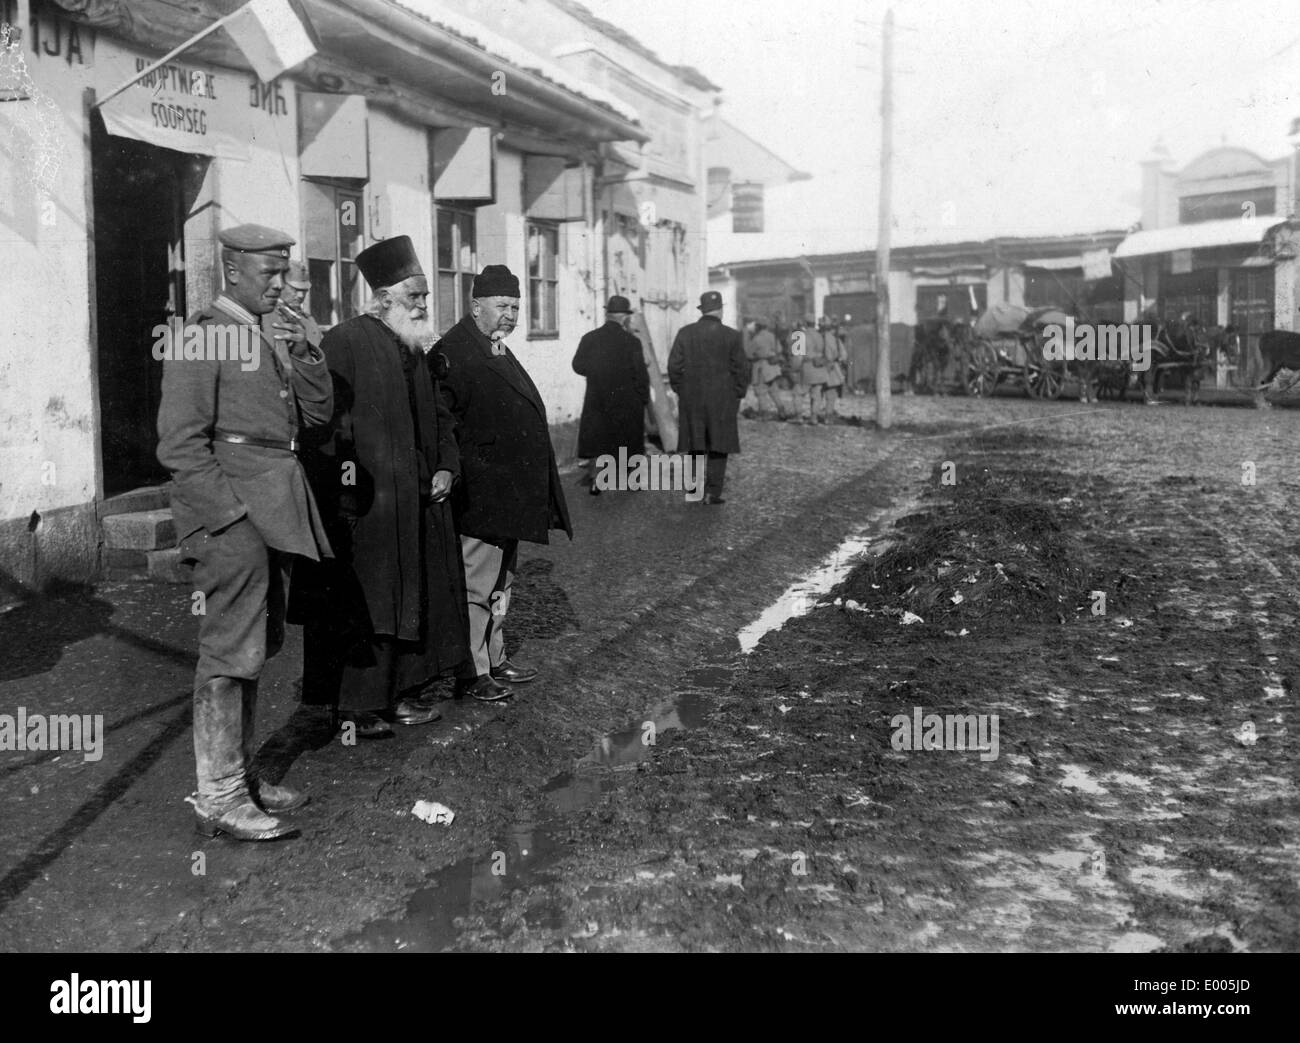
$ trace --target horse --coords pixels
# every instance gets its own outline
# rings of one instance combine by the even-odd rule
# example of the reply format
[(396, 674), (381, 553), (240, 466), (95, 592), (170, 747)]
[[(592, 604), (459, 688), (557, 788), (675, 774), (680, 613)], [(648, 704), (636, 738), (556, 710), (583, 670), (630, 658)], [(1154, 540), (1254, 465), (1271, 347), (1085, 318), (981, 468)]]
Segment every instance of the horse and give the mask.
[(953, 325), (945, 316), (919, 322), (914, 329), (913, 353), (907, 381), (914, 391), (923, 390), (938, 391), (942, 376), (948, 366), (954, 346)]
[[(1185, 396), (1183, 404), (1190, 405), (1198, 398), (1202, 371), (1209, 369), (1212, 353), (1210, 331), (1203, 328), (1197, 319), (1189, 313), (1183, 313), (1180, 317), (1159, 322), (1153, 339), (1150, 365), (1142, 382), (1145, 404), (1157, 404), (1164, 374), (1176, 371), (1183, 376)], [(1225, 331), (1218, 327), (1211, 327), (1220, 338)]]
[(1257, 408), (1265, 408), (1264, 391), (1273, 381), (1282, 369), (1300, 370), (1300, 333), (1281, 330), (1273, 330), (1260, 335), (1259, 348), (1267, 375), (1254, 390), (1254, 403)]

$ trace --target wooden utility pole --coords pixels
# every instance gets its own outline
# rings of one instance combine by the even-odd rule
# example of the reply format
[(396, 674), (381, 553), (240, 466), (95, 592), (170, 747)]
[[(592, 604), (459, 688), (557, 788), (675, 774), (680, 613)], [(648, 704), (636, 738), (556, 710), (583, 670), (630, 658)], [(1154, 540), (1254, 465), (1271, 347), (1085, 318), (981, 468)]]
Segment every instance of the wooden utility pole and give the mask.
[(894, 15), (891, 7), (886, 11), (883, 27), (882, 55), (881, 148), (877, 247), (876, 253), (877, 313), (876, 319), (878, 346), (876, 382), (877, 422), (879, 428), (888, 429), (892, 423), (889, 277), (892, 216), (891, 196), (893, 100), (892, 96)]

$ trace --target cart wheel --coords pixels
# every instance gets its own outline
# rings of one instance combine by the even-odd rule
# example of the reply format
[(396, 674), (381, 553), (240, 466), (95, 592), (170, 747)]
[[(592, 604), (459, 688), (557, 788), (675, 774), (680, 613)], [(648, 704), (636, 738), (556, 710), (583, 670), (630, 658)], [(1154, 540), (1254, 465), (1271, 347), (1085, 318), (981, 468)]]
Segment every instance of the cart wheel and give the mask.
[(1040, 397), (1046, 400), (1056, 400), (1062, 392), (1065, 381), (1065, 370), (1049, 364), (1043, 367), (1039, 372), (1039, 389)]
[(989, 344), (980, 341), (973, 349), (967, 367), (965, 386), (967, 394), (971, 396), (991, 397), (999, 379), (999, 368), (996, 353)]

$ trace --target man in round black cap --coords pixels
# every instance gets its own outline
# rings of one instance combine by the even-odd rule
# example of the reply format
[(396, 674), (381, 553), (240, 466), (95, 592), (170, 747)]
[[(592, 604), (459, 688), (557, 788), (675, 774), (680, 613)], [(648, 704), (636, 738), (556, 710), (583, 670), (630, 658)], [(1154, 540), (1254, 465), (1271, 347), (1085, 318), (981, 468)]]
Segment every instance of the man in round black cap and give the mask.
[(701, 295), (699, 307), (702, 318), (678, 331), (670, 352), (668, 370), (670, 385), (679, 397), (679, 437), (677, 451), (684, 454), (707, 454), (703, 503), (721, 505), (727, 455), (739, 451), (737, 413), (750, 381), (750, 368), (739, 331), (722, 323), (723, 301), (718, 291), (708, 291)]
[(192, 562), (199, 627), (199, 655), (194, 688), (193, 730), (198, 790), (193, 799), (197, 829), (206, 836), (224, 833), (239, 840), (271, 840), (296, 831), (276, 817), (305, 805), (307, 796), (266, 779), (252, 766), (260, 671), (282, 644), (285, 590), (291, 563), (306, 564), (333, 553), (298, 457), (300, 430), (327, 425), (333, 409), (332, 383), (321, 353), (307, 342), (300, 321), (277, 308), (294, 240), (284, 233), (259, 225), (241, 225), (219, 233), (225, 289), (210, 305), (188, 320), (189, 328), (202, 328), (205, 342), (250, 338), (261, 348), (251, 365), (238, 356), (179, 353), (165, 360), (158, 420), (158, 460), (174, 474), (170, 499), (182, 560)]
[(519, 317), (520, 282), (505, 265), (488, 265), (472, 282), (470, 310), (435, 347), (449, 359), (449, 375), (441, 384), (442, 395), (456, 419), (463, 471), (453, 499), (465, 568), (473, 668), (466, 671), (457, 691), (487, 702), (511, 695), (511, 685), (533, 680), (538, 671), (509, 661), (505, 654), (503, 625), (509, 602), (519, 540), (547, 544), (550, 529), (562, 529), (573, 537), (550, 436), (546, 408), (532, 380), (505, 343)]
[(334, 381), (336, 405), (329, 437), (309, 459), (314, 485), (329, 520), (338, 560), (301, 584), (293, 609), (305, 619), (303, 697), (305, 703), (335, 705), (363, 738), (391, 735), (388, 720), (408, 726), (439, 719), (432, 688), (440, 677), (449, 677), (468, 659), (466, 606), (460, 550), (448, 497), (461, 467), (452, 421), (429, 370), (426, 354), (434, 339), (428, 312), (428, 283), (409, 236), (398, 236), (372, 245), (357, 256), (357, 266), (373, 292), (368, 313), (341, 322), (324, 335), (322, 346)]
[(600, 491), (594, 483), (597, 459), (606, 454), (617, 457), (621, 447), (629, 456), (644, 454), (644, 416), (650, 397), (649, 377), (641, 341), (627, 329), (633, 314), (628, 298), (616, 295), (610, 298), (606, 307), (606, 323), (582, 337), (572, 363), (573, 370), (587, 379), (578, 437), (578, 457), (588, 459), (586, 481), (590, 482), (590, 493), (597, 496)]

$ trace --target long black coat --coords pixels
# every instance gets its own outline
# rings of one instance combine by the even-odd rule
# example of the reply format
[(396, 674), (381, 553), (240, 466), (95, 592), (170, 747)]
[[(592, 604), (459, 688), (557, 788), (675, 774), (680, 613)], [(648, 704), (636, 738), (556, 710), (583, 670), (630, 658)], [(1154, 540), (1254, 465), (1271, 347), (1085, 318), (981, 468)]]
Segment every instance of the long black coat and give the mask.
[(740, 451), (737, 417), (740, 402), (745, 396), (750, 380), (750, 365), (745, 353), (741, 333), (713, 316), (702, 316), (700, 320), (684, 327), (677, 334), (669, 356), (668, 371), (670, 385), (679, 397), (679, 428), (678, 453), (735, 453)]
[[(324, 335), (322, 346), (334, 383), (335, 412), (328, 439), (304, 456), (315, 493), (341, 546), (337, 568), (295, 570), (294, 616), (308, 623), (326, 621), (338, 634), (364, 632), (411, 641), (427, 638), (438, 646), (440, 660), (454, 665), (465, 636), (462, 626), (464, 607), (463, 567), (450, 502), (432, 503), (427, 484), (437, 470), (461, 473), (452, 417), (441, 401), (422, 353), (405, 356), (414, 369), (409, 387), (403, 370), (405, 348), (381, 321), (365, 314), (339, 324)], [(419, 458), (412, 412), (412, 394), (424, 460)]]
[(583, 335), (572, 363), (574, 371), (587, 378), (578, 438), (578, 457), (595, 458), (605, 454), (617, 455), (620, 447), (625, 447), (629, 456), (644, 453), (644, 411), (650, 400), (649, 378), (641, 342), (613, 319), (599, 328)]
[(572, 539), (572, 530), (550, 436), (545, 407), (535, 386), (507, 346), (499, 356), (493, 354), (492, 346), (468, 314), (434, 346), (449, 359), (449, 375), (441, 383), (442, 397), (455, 419), (463, 472), (452, 496), (459, 534), (496, 543), (511, 539), (547, 544), (549, 529), (563, 529)]

